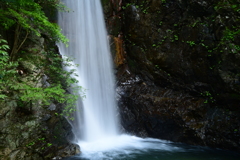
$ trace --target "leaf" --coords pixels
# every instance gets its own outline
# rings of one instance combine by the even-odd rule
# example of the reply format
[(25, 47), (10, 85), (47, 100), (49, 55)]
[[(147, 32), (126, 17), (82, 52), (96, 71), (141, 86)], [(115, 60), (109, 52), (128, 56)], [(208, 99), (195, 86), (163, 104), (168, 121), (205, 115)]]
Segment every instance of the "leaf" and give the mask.
[(8, 97), (7, 96), (3, 94), (0, 94), (0, 99), (4, 99)]

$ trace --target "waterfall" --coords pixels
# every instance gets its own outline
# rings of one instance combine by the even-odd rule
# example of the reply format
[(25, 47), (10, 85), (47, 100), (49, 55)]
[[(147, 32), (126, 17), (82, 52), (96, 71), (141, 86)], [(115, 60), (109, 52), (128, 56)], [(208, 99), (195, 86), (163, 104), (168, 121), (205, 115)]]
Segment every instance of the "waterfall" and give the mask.
[[(112, 60), (109, 48), (101, 4), (99, 0), (61, 0), (70, 10), (69, 12), (63, 12), (58, 14), (58, 23), (62, 29), (62, 33), (70, 40), (68, 48), (63, 44), (58, 44), (59, 50), (62, 55), (74, 58), (74, 64), (79, 64), (79, 67), (73, 69), (77, 70), (79, 85), (86, 89), (86, 99), (80, 100), (76, 102), (77, 106), (77, 110), (75, 113), (75, 119), (72, 124), (75, 137), (74, 142), (80, 145), (82, 153), (76, 157), (92, 160), (114, 159), (115, 157), (129, 159), (133, 159), (132, 155), (152, 150), (153, 151), (181, 151), (181, 149), (177, 147), (171, 146), (171, 142), (148, 138), (143, 139), (138, 137), (119, 133), (118, 128), (117, 110), (115, 98), (115, 90), (114, 81)], [(69, 70), (73, 68), (65, 68)]]
[[(80, 100), (76, 102), (77, 106), (77, 110), (75, 113), (75, 119), (72, 124), (75, 137), (74, 142), (80, 145), (82, 154), (68, 159), (91, 160), (122, 159), (195, 159), (199, 159), (199, 155), (202, 155), (204, 149), (190, 149), (187, 147), (180, 147), (179, 144), (174, 144), (171, 142), (157, 139), (147, 138), (142, 138), (118, 133), (118, 123), (115, 98), (113, 68), (111, 56), (109, 48), (105, 26), (100, 0), (61, 0), (70, 10), (69, 12), (63, 12), (58, 14), (58, 23), (62, 29), (62, 33), (70, 40), (68, 48), (63, 44), (58, 44), (59, 50), (62, 55), (74, 58), (74, 64), (79, 64), (79, 67), (73, 68), (77, 71), (78, 77), (79, 85), (86, 89), (86, 99)], [(195, 157), (190, 155), (184, 158), (183, 153), (189, 154), (191, 152), (196, 155)], [(208, 159), (209, 155), (205, 155), (202, 159)], [(226, 156), (226, 160), (231, 156)], [(65, 68), (68, 70), (73, 69), (71, 68)]]
[(118, 135), (118, 122), (117, 118), (114, 83), (113, 68), (104, 20), (102, 9), (100, 0), (61, 0), (70, 10), (69, 12), (61, 12), (58, 16), (58, 23), (62, 29), (62, 33), (69, 39), (69, 47), (67, 47), (63, 44), (58, 44), (59, 48), (61, 54), (74, 58), (74, 63), (80, 65), (75, 69), (77, 70), (79, 85), (86, 89), (86, 98), (77, 102), (77, 111), (75, 115), (75, 119), (73, 123), (74, 133), (76, 136), (75, 142), (81, 141), (85, 141), (89, 142), (98, 140), (106, 137), (110, 137)]

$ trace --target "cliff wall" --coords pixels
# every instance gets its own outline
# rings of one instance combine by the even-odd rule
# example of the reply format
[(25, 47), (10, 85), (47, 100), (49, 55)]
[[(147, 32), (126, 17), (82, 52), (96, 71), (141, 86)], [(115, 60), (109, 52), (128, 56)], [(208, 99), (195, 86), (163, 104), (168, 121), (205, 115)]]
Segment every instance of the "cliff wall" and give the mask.
[(240, 38), (240, 17), (239, 12), (240, 8), (239, 3), (235, 0), (224, 1), (214, 0), (205, 1), (201, 0), (114, 0), (103, 2), (104, 6), (106, 18), (112, 50), (117, 71), (117, 83), (118, 103), (123, 127), (126, 131), (143, 137), (147, 136), (191, 144), (208, 146), (232, 150), (240, 151), (240, 65), (240, 50), (239, 46)]

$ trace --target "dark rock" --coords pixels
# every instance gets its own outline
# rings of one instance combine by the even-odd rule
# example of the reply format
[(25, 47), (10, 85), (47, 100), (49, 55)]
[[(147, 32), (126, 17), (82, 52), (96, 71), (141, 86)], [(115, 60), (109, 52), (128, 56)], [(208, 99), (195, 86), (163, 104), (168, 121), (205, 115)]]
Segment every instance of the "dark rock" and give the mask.
[[(64, 106), (61, 104), (52, 104), (49, 106), (42, 106), (40, 101), (36, 103), (30, 103), (32, 102), (23, 103), (20, 99), (19, 101), (18, 95), (14, 93), (10, 99), (5, 101), (0, 101), (0, 160), (41, 160), (52, 159), (55, 155), (56, 157), (59, 150), (61, 150), (58, 155), (65, 156), (70, 156), (79, 152), (76, 146), (69, 144), (69, 140), (73, 138), (72, 128), (64, 116), (60, 116), (62, 112)], [(32, 50), (37, 53), (43, 51), (44, 43), (44, 38), (35, 37), (32, 41), (30, 39), (34, 37), (30, 37), (28, 39), (29, 41), (25, 43), (27, 49)], [(39, 71), (35, 65), (30, 62), (22, 61), (21, 67), (25, 68), (24, 72), (35, 74)], [(33, 82), (39, 86), (43, 86), (47, 84), (39, 78), (39, 82)], [(30, 79), (27, 83), (31, 83)], [(31, 77), (35, 75), (30, 75)]]
[(82, 153), (80, 151), (80, 147), (78, 145), (72, 144), (62, 149), (57, 152), (58, 157), (64, 157), (73, 156), (77, 154), (78, 154)]
[[(144, 1), (126, 0), (123, 4), (123, 10), (117, 14), (123, 19), (121, 31), (124, 37), (125, 60), (127, 62), (117, 67), (117, 80), (118, 104), (120, 109), (122, 125), (126, 131), (141, 136), (147, 136), (166, 139), (174, 141), (197, 145), (202, 145), (238, 151), (240, 151), (240, 143), (239, 139), (240, 131), (240, 110), (239, 106), (240, 102), (240, 93), (239, 76), (240, 70), (239, 41), (239, 14), (237, 11), (235, 1), (231, 1), (228, 6), (223, 0), (211, 0), (207, 1), (195, 0), (174, 0), (158, 1), (154, 0)], [(111, 17), (107, 24), (111, 24)], [(120, 30), (119, 26), (115, 26)]]

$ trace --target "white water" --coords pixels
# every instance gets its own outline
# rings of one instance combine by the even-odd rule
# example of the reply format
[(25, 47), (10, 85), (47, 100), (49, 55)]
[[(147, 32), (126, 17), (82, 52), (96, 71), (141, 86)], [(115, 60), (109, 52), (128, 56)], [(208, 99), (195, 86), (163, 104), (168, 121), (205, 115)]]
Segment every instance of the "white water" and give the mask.
[[(116, 114), (116, 107), (114, 85), (113, 67), (107, 39), (107, 36), (101, 5), (99, 0), (63, 0), (62, 2), (70, 9), (70, 13), (60, 13), (59, 16), (58, 22), (62, 29), (63, 34), (70, 40), (68, 49), (63, 45), (59, 45), (59, 47), (61, 54), (73, 57), (75, 63), (80, 65), (77, 69), (77, 73), (79, 76), (79, 85), (86, 89), (86, 99), (79, 103), (78, 107), (79, 115), (76, 116), (75, 126), (75, 133), (77, 137), (77, 141), (81, 140), (88, 141), (94, 141), (105, 137), (109, 137), (118, 135), (118, 128)], [(80, 127), (82, 129), (76, 129)]]
[(75, 120), (73, 124), (74, 132), (76, 136), (74, 142), (80, 145), (82, 153), (82, 157), (99, 160), (102, 159), (112, 159), (109, 157), (118, 157), (123, 154), (126, 155), (144, 150), (153, 149), (165, 150), (168, 151), (179, 150), (179, 148), (171, 146), (170, 142), (147, 138), (145, 139), (127, 135), (120, 135), (118, 128), (118, 124), (116, 108), (114, 82), (112, 61), (110, 53), (100, 0), (61, 0), (70, 9), (70, 13), (59, 13), (58, 18), (59, 16), (58, 22), (62, 29), (63, 34), (70, 40), (69, 46), (67, 49), (63, 44), (59, 44), (59, 49), (62, 55), (70, 56), (74, 58), (74, 63), (81, 65), (76, 69), (78, 75), (79, 85), (87, 89), (86, 94), (86, 99), (77, 103), (78, 111), (75, 116)]

